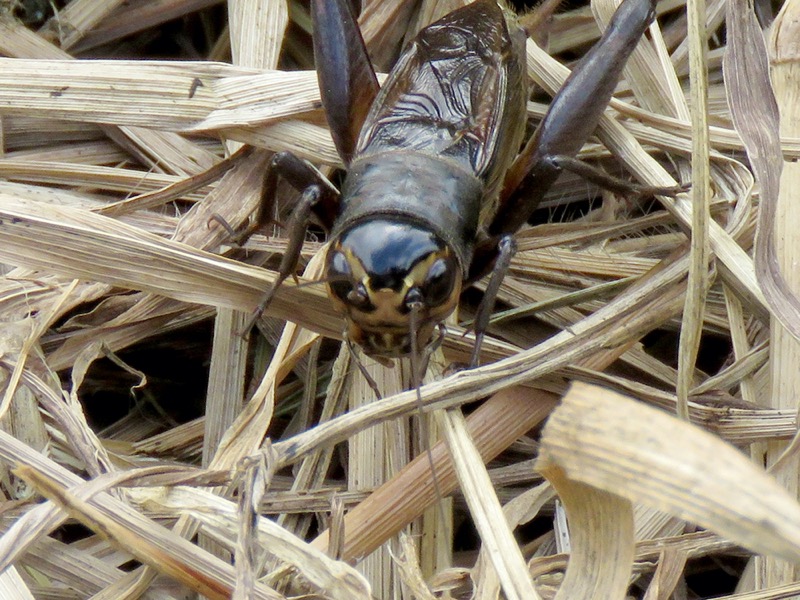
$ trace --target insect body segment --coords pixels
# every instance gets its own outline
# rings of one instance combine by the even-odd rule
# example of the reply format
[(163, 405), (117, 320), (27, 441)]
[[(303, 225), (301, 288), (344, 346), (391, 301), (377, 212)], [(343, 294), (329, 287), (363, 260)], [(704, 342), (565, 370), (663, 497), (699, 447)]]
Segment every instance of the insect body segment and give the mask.
[(329, 287), (336, 304), (348, 321), (348, 334), (370, 354), (396, 356), (407, 354), (411, 348), (409, 314), (415, 305), (418, 309), (418, 347), (426, 346), (436, 325), (447, 317), (455, 307), (468, 270), (483, 188), (480, 180), (447, 161), (405, 152), (382, 155), (380, 161), (369, 158), (355, 160), (343, 186), (344, 207), (342, 215), (332, 233), (333, 241), (327, 260)]
[(508, 20), (494, 0), (481, 0), (454, 12), (421, 31), (394, 67), (374, 103), (362, 128), (357, 147), (357, 156), (377, 155), (402, 149), (451, 160), (484, 181), (501, 177), (517, 152), (524, 132), (527, 91), (524, 67), (525, 34), (512, 20)]

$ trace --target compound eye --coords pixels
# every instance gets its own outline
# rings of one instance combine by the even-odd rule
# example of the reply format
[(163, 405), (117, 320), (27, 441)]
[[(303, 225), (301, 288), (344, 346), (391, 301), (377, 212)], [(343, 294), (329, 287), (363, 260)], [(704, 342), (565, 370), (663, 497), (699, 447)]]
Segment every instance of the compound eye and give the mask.
[(347, 302), (348, 296), (354, 290), (354, 286), (352, 282), (352, 272), (345, 256), (342, 252), (335, 251), (329, 259), (327, 271), (328, 285), (332, 294), (338, 298), (341, 302)]
[(353, 278), (352, 271), (345, 255), (341, 252), (336, 251), (328, 261), (327, 275), (329, 280), (328, 285), (332, 294), (342, 302), (358, 308), (365, 309), (369, 308), (370, 304), (369, 298), (366, 290), (363, 284), (353, 282)]
[(347, 299), (348, 303), (357, 308), (366, 309), (370, 306), (370, 301), (366, 289), (362, 283), (359, 283), (351, 288), (347, 295)]
[(451, 257), (437, 259), (431, 266), (426, 275), (425, 279), (420, 287), (425, 303), (429, 307), (436, 307), (446, 303), (449, 299), (456, 285), (456, 281), (460, 274), (458, 267), (455, 262)]

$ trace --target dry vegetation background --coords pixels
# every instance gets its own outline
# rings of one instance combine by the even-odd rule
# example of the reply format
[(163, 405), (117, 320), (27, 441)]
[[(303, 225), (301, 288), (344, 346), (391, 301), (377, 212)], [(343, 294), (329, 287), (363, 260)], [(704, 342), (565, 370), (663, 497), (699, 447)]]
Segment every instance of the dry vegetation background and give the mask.
[[(800, 143), (796, 130), (796, 17), (777, 22), (770, 38), (743, 0), (661, 1), (658, 22), (632, 59), (611, 109), (581, 157), (615, 173), (654, 185), (692, 184), (678, 199), (618, 197), (565, 174), (536, 215), (537, 225), (519, 232), (519, 252), (506, 279), (479, 369), (442, 376), (451, 363), (467, 360), (473, 340), (464, 330), (481, 292), (470, 290), (420, 393), (406, 392), (409, 366), (366, 364), (383, 397), (377, 401), (347, 352), (339, 353), (342, 326), (320, 286), (285, 283), (249, 343), (239, 335), (271, 280), (286, 238), (278, 223), (237, 247), (220, 221), (242, 228), (256, 206), (269, 151), (290, 150), (333, 173), (339, 163), (319, 106), (306, 2), (291, 0), (74, 0), (65, 4), (33, 0), (0, 2), (0, 123), (0, 382), (1, 599), (179, 599), (195, 592), (209, 598), (439, 598), (686, 599), (718, 597), (757, 600), (800, 597), (799, 463), (789, 443), (797, 431), (797, 375), (796, 226), (789, 204)], [(524, 17), (542, 48), (528, 44), (529, 72), (538, 85), (528, 110), (534, 123), (569, 66), (599, 35), (591, 8), (572, 4), (551, 18)], [(361, 17), (364, 36), (379, 70), (389, 68), (401, 44), (417, 27), (459, 4), (454, 0), (371, 0)], [(303, 283), (319, 277), (320, 231), (305, 245)], [(780, 136), (765, 76), (768, 53), (783, 121)], [(275, 223), (282, 221), (298, 194), (280, 189)], [(614, 3), (596, 0), (593, 11), (606, 22)], [(755, 6), (763, 25), (778, 7)]]

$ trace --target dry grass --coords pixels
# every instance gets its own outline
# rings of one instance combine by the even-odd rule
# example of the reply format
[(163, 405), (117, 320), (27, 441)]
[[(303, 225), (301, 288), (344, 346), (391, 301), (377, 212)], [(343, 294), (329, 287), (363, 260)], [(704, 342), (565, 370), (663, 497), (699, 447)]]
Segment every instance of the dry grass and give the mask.
[[(468, 359), (473, 338), (454, 322), (419, 394), (409, 390), (408, 364), (390, 369), (365, 361), (382, 394), (378, 402), (348, 353), (337, 351), (342, 325), (320, 285), (302, 286), (320, 277), (320, 242), (311, 239), (304, 250), (304, 275), (283, 285), (249, 346), (239, 334), (271, 281), (286, 238), (277, 226), (237, 247), (220, 221), (242, 228), (257, 205), (269, 151), (289, 150), (327, 169), (339, 163), (324, 122), (311, 61), (308, 12), (303, 2), (239, 0), (225, 8), (207, 0), (166, 0), (156, 3), (74, 0), (45, 23), (17, 21), (23, 8), (48, 10), (46, 3), (23, 0), (0, 16), (0, 103), (0, 259), (6, 265), (0, 289), (0, 489), (3, 499), (0, 598), (60, 599), (181, 598), (190, 590), (209, 598), (281, 598), (306, 594), (327, 598), (605, 598), (787, 598), (800, 596), (800, 516), (796, 457), (782, 454), (797, 429), (795, 335), (799, 329), (793, 277), (782, 278), (776, 265), (792, 264), (792, 217), (776, 215), (780, 154), (795, 161), (800, 153), (800, 132), (775, 128), (757, 72), (759, 32), (736, 4), (728, 25), (728, 43), (741, 54), (724, 72), (718, 36), (702, 51), (704, 13), (714, 33), (726, 17), (724, 1), (660, 3), (661, 24), (637, 50), (585, 159), (649, 185), (692, 184), (689, 193), (655, 200), (619, 197), (567, 175), (550, 191), (540, 214), (549, 222), (523, 230), (479, 368), (442, 377), (448, 365)], [(383, 69), (417, 22), (452, 9), (458, 2), (373, 0), (361, 18), (365, 38)], [(599, 33), (588, 7), (558, 15), (537, 34), (564, 63), (583, 52)], [(562, 83), (567, 68), (529, 41), (529, 75), (549, 93)], [(605, 21), (613, 11), (613, 2), (597, 0), (593, 9)], [(528, 108), (534, 121), (547, 109), (543, 93)], [(475, 310), (469, 293), (459, 314), (463, 325)], [(297, 196), (281, 188), (279, 217)], [(787, 492), (760, 466), (780, 461), (776, 474)], [(760, 218), (760, 262), (754, 266), (756, 224)], [(774, 43), (786, 69), (797, 58)], [(786, 244), (771, 254), (772, 228)], [(185, 60), (159, 62), (156, 52)]]

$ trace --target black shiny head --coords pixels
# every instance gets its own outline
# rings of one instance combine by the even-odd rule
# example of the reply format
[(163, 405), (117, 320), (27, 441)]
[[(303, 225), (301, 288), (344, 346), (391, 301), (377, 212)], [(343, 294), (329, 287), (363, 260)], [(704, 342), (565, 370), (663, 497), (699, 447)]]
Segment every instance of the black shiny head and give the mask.
[[(326, 273), (330, 293), (338, 310), (344, 314), (348, 322), (348, 335), (370, 355), (399, 358), (412, 351), (411, 334), (416, 335), (417, 348), (423, 348), (430, 342), (435, 327), (449, 315), (456, 306), (462, 285), (462, 271), (452, 250), (434, 233), (416, 224), (387, 218), (361, 222), (346, 230), (333, 242), (327, 256)], [(412, 321), (418, 326), (412, 333)]]

